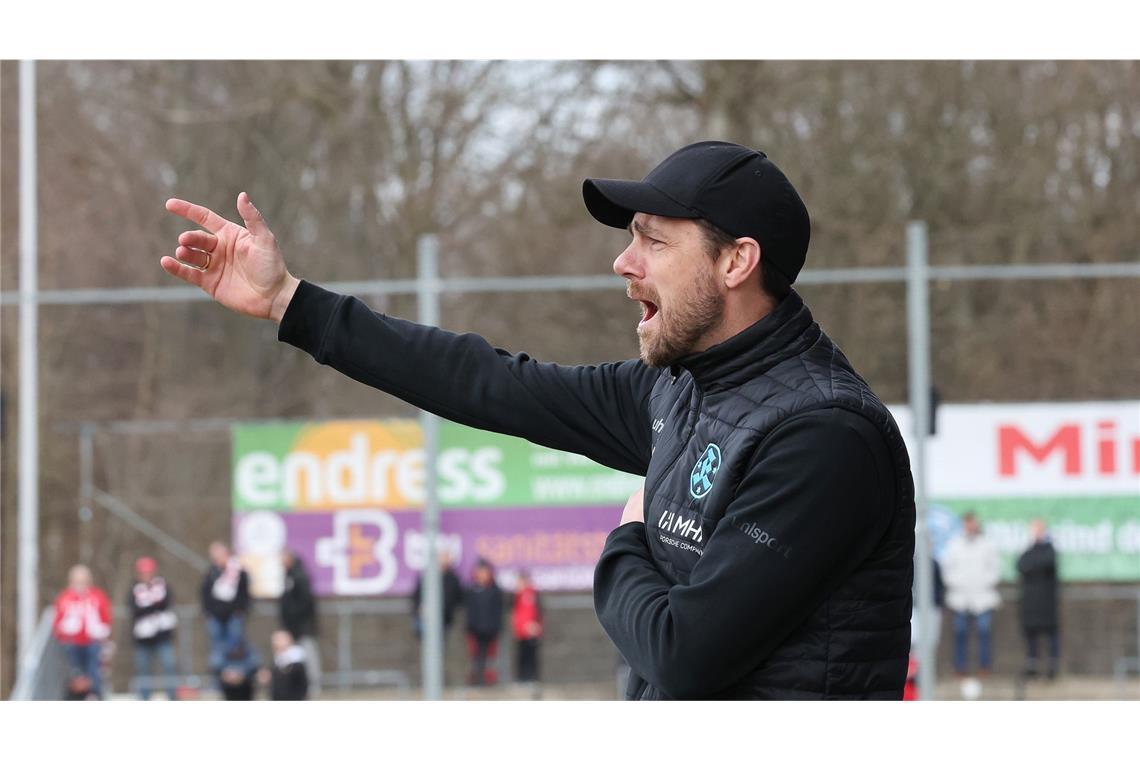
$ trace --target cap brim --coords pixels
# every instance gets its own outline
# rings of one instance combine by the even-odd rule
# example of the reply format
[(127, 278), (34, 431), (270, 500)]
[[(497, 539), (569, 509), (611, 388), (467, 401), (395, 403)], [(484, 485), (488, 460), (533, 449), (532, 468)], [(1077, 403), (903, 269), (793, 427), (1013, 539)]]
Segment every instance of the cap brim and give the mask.
[(610, 179), (586, 179), (583, 184), (583, 199), (588, 210), (595, 219), (605, 225), (622, 229), (627, 229), (634, 215), (638, 212), (677, 218), (697, 218), (698, 213), (671, 199), (655, 187), (644, 182)]

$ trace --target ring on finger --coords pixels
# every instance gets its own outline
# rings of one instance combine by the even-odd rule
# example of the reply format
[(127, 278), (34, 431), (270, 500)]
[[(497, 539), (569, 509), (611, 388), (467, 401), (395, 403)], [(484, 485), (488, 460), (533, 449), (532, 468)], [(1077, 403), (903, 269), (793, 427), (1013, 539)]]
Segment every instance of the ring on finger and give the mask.
[(206, 271), (210, 265), (212, 257), (210, 253), (203, 251), (202, 252), (206, 257), (206, 262), (201, 266), (192, 264), (179, 259), (179, 262), (184, 266), (200, 271)]

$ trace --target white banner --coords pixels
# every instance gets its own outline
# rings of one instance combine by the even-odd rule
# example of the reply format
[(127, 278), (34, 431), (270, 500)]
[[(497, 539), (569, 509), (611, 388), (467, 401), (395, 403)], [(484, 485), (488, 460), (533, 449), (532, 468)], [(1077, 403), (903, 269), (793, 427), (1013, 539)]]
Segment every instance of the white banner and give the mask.
[[(928, 495), (935, 499), (1073, 496), (1140, 496), (1140, 400), (1114, 402), (940, 405), (937, 421), (937, 435), (929, 440), (927, 450)], [(911, 416), (908, 407), (890, 407), (910, 448), (913, 441)]]

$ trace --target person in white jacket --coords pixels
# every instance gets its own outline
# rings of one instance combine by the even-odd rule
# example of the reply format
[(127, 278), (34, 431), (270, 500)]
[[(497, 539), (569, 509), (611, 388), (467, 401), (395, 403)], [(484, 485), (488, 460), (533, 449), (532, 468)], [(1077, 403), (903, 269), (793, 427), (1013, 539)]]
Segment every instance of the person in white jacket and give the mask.
[(997, 548), (982, 534), (981, 526), (973, 512), (963, 516), (964, 531), (952, 538), (947, 547), (943, 562), (943, 578), (946, 590), (945, 604), (953, 612), (954, 665), (958, 677), (968, 676), (967, 652), (969, 627), (972, 620), (977, 631), (979, 651), (978, 656), (979, 676), (987, 675), (992, 663), (991, 640), (992, 612), (1001, 602), (996, 588), (1000, 578), (1000, 558)]

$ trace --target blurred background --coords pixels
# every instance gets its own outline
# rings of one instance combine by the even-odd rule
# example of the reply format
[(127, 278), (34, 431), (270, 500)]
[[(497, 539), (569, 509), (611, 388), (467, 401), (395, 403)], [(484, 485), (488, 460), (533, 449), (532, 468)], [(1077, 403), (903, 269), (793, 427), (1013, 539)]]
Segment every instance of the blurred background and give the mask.
[[(626, 238), (587, 216), (579, 189), (586, 176), (639, 178), (676, 147), (700, 139), (728, 139), (764, 150), (795, 182), (813, 217), (807, 270), (904, 266), (907, 222), (925, 222), (931, 266), (1138, 263), (1140, 254), (1140, 69), (1135, 62), (372, 61), (46, 62), (37, 64), (40, 290), (179, 287), (157, 264), (186, 225), (163, 211), (166, 197), (185, 197), (235, 219), (234, 198), (245, 189), (268, 219), (294, 274), (318, 283), (413, 279), (424, 235), (436, 235), (442, 278), (607, 275)], [(235, 484), (245, 453), (346, 452), (363, 435), (368, 453), (416, 450), (415, 409), (324, 368), (277, 340), (273, 325), (236, 316), (213, 304), (137, 292), (123, 303), (106, 296), (39, 307), (39, 608), (49, 608), (81, 562), (113, 605), (106, 692), (123, 696), (137, 691), (129, 610), (138, 557), (153, 557), (180, 607), (175, 642), (181, 697), (212, 696), (206, 629), (197, 600), (212, 540), (235, 544), (255, 583), (247, 642), (268, 665), (279, 616), (280, 570), (259, 567), (288, 545), (305, 561), (317, 600), (316, 643), (324, 672), (321, 697), (415, 697), (422, 674), (411, 596), (417, 572), (415, 494), (353, 504), (384, 513), (359, 534), (372, 542), (392, 540), (399, 569), (388, 583), (337, 583), (332, 561), (315, 546), (337, 528), (297, 527), (293, 517), (246, 519), (263, 512)], [(938, 558), (971, 510), (1001, 558), (991, 666), (982, 673), (987, 698), (1140, 698), (1140, 278), (1125, 276), (933, 280), (930, 292), (931, 380), (939, 399), (929, 457), (932, 535)], [(504, 595), (495, 687), (470, 687), (463, 603), (447, 638), (445, 685), (455, 697), (616, 698), (623, 671), (589, 604), (589, 566), (633, 483), (579, 462), (452, 430), (444, 442), (459, 451), (496, 450), (508, 485), (490, 507), (529, 513), (514, 532), (481, 523), (463, 494), (444, 504), (443, 533), (461, 583), (470, 585), (477, 556), (489, 558)], [(439, 306), (442, 327), (482, 334), (495, 345), (559, 363), (592, 363), (636, 356), (636, 308), (618, 292), (612, 290), (446, 294)], [(18, 63), (0, 63), (0, 225), (2, 490), (0, 494), (0, 696), (9, 697), (16, 681), (19, 175)], [(901, 280), (797, 285), (818, 320), (903, 422), (908, 395), (906, 286)], [(1034, 517), (1043, 518), (1057, 555), (1059, 652), (1055, 678), (1027, 679), (1018, 559), (1030, 545)], [(519, 570), (531, 570), (543, 604), (540, 686), (518, 687), (513, 607)], [(954, 673), (953, 611), (945, 612), (938, 649), (939, 696), (970, 696)], [(415, 320), (415, 295), (364, 295), (374, 309)], [(578, 483), (566, 494), (536, 493), (532, 470), (547, 468)], [(267, 511), (280, 513), (321, 507), (284, 496)], [(529, 480), (529, 495), (514, 493), (513, 479)]]

